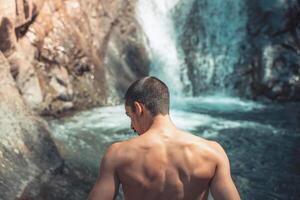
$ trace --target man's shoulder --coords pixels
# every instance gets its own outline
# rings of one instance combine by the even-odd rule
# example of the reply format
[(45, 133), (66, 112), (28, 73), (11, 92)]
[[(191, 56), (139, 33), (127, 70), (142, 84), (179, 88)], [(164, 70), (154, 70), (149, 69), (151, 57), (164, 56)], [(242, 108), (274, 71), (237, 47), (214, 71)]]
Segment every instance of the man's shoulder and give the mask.
[(104, 155), (104, 159), (115, 159), (115, 157), (117, 157), (119, 153), (120, 149), (121, 146), (119, 142), (115, 142), (117, 143), (112, 143), (107, 149)]
[(215, 149), (218, 149), (220, 145), (218, 142), (204, 138), (200, 136), (193, 134), (189, 132), (181, 131), (185, 136), (186, 137), (184, 137), (186, 141), (190, 141), (196, 144), (200, 147), (207, 147)]
[(113, 143), (109, 146), (106, 152), (105, 157), (109, 157), (119, 163), (123, 161), (129, 160), (128, 159), (134, 151), (132, 150), (134, 147), (133, 143), (129, 140), (125, 140), (127, 141), (122, 141)]
[[(226, 156), (225, 150), (223, 148), (221, 144), (216, 141), (207, 139), (191, 134), (192, 136), (192, 142), (197, 149), (212, 158), (217, 159), (222, 159), (222, 157)], [(189, 132), (188, 134), (190, 134)]]
[(107, 154), (111, 156), (118, 156), (123, 150), (124, 152), (124, 149), (127, 145), (127, 141), (121, 141), (119, 142), (115, 142), (110, 145), (107, 150), (106, 153)]
[(222, 162), (223, 162), (223, 161), (228, 159), (227, 156), (227, 155), (224, 149), (221, 144), (216, 141), (208, 140), (207, 141), (207, 142), (211, 150), (213, 156), (217, 163)]

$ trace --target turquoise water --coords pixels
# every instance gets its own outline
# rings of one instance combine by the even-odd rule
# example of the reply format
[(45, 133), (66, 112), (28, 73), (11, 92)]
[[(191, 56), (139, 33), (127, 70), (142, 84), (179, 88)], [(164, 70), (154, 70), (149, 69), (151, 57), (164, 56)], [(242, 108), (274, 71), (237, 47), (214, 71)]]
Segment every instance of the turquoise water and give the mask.
[[(231, 169), (233, 178), (243, 199), (299, 199), (300, 193), (300, 124), (300, 105), (291, 103), (278, 105), (272, 104), (262, 104), (221, 96), (212, 96), (199, 98), (183, 98), (173, 101), (171, 113), (171, 118), (178, 127), (199, 136), (218, 141), (225, 149), (231, 162)], [(88, 181), (92, 185), (96, 178), (101, 158), (107, 147), (113, 142), (135, 137), (134, 133), (129, 129), (130, 122), (124, 111), (122, 104), (121, 106), (99, 108), (79, 113), (72, 117), (50, 122), (53, 133), (61, 152), (66, 159), (66, 163), (79, 171), (85, 171), (82, 176), (86, 176)]]

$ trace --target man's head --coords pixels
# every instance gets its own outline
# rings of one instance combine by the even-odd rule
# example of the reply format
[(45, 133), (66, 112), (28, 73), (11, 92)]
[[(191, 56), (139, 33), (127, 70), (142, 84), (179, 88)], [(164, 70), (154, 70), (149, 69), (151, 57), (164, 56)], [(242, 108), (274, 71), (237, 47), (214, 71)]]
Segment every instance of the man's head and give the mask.
[(132, 121), (131, 127), (140, 134), (146, 131), (146, 130), (149, 125), (149, 120), (154, 117), (158, 115), (169, 115), (169, 91), (167, 86), (160, 80), (154, 77), (146, 77), (141, 79), (134, 82), (128, 89), (125, 95), (125, 107), (127, 115), (129, 115)]

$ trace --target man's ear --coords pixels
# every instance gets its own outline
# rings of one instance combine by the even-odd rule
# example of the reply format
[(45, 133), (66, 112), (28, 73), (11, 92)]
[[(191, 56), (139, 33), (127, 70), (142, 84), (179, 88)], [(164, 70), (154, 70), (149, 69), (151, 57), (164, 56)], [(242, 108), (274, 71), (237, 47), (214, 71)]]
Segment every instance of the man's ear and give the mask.
[(134, 104), (136, 112), (137, 113), (140, 115), (143, 113), (143, 109), (142, 104), (136, 101), (134, 101)]

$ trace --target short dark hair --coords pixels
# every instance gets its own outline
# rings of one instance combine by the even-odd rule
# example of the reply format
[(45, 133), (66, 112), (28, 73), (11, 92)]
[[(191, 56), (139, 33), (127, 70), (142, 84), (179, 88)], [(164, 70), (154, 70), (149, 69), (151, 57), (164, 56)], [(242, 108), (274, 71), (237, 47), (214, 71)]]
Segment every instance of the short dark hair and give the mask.
[(133, 112), (135, 112), (134, 101), (136, 101), (140, 103), (143, 103), (147, 109), (151, 112), (152, 116), (156, 116), (156, 115), (160, 114), (164, 115), (169, 114), (169, 98), (170, 100), (169, 90), (166, 84), (157, 78), (152, 76), (148, 76), (134, 82), (128, 89), (124, 97), (126, 106), (130, 106)]

